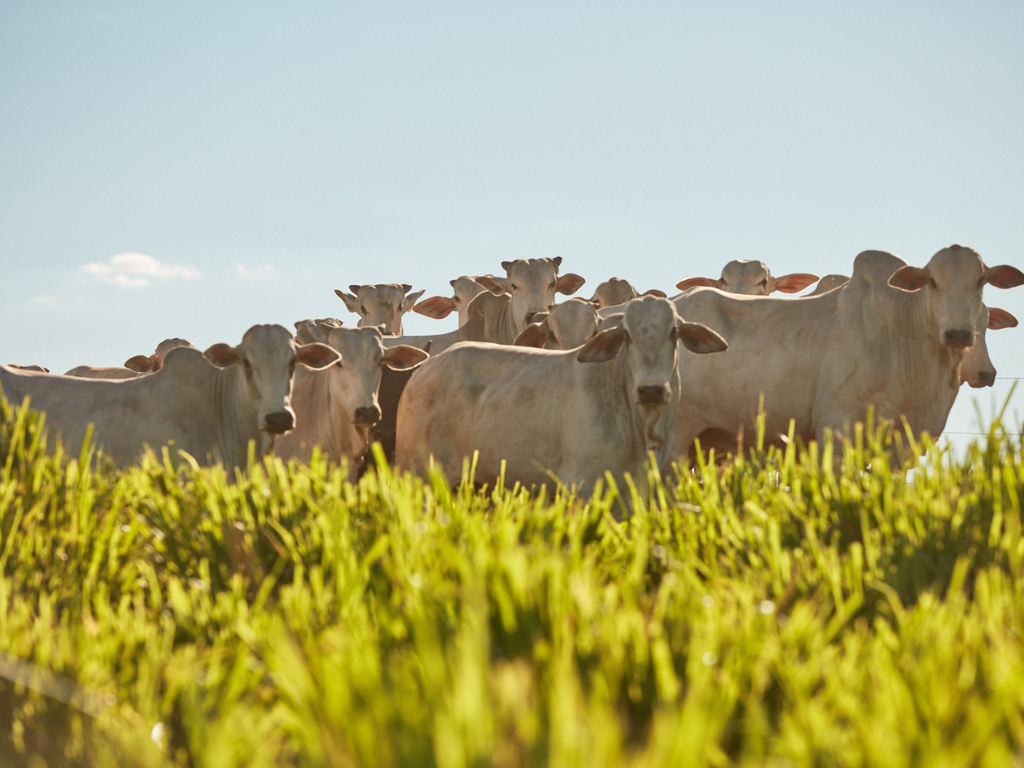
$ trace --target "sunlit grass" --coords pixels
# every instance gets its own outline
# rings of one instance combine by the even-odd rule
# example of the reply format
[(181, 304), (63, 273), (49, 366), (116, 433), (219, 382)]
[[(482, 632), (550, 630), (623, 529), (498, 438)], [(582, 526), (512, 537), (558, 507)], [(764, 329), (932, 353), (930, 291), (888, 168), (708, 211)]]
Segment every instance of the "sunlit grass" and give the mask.
[(3, 405), (0, 418), (0, 765), (218, 766), (246, 765), (637, 766), (770, 765), (1003, 766), (1020, 762), (1024, 740), (1024, 555), (1020, 503), (1024, 469), (1020, 441), (997, 433), (959, 458), (926, 444), (907, 446), (906, 456), (924, 455), (908, 484), (906, 468), (871, 430), (839, 456), (789, 448), (718, 468), (705, 464), (666, 483), (652, 475), (650, 501), (608, 484), (591, 499), (565, 492), (537, 496), (517, 487), (448, 489), (438, 476), (424, 481), (383, 468), (351, 485), (344, 470), (316, 458), (307, 466), (268, 459), (238, 473), (197, 467), (168, 450), (120, 473), (91, 456), (48, 452), (37, 414)]

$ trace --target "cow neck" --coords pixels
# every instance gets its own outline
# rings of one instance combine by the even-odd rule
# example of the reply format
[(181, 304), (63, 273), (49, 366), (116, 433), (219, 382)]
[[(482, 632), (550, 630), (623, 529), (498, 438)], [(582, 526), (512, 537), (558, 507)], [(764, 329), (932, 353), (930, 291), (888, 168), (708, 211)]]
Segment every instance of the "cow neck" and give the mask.
[[(315, 440), (333, 461), (340, 463), (347, 454), (345, 448), (347, 441), (341, 436), (354, 429), (350, 421), (353, 415), (345, 413), (343, 393), (345, 385), (342, 381), (343, 371), (339, 365), (334, 365), (322, 371), (310, 370), (309, 374), (314, 383), (314, 403), (324, 402), (323, 410), (316, 408), (313, 431), (316, 436)], [(338, 414), (334, 413), (337, 407)]]
[(272, 445), (272, 438), (263, 434), (258, 428), (258, 410), (252, 407), (240, 366), (232, 365), (225, 368), (214, 369), (212, 400), (217, 411), (210, 427), (216, 434), (215, 448), (219, 445), (220, 459), (226, 467), (246, 467), (248, 456), (248, 441), (256, 440), (257, 458), (266, 455)]

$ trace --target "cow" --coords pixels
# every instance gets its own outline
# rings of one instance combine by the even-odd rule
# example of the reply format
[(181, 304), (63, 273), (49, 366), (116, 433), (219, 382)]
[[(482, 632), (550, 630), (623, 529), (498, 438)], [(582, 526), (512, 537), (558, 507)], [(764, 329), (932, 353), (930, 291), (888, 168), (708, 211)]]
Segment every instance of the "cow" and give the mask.
[(820, 279), (814, 289), (808, 296), (817, 296), (835, 289), (846, 283), (850, 278), (847, 276), (839, 274), (828, 274)]
[(316, 446), (331, 460), (337, 463), (347, 461), (349, 480), (356, 480), (368, 449), (370, 431), (382, 418), (377, 396), (383, 368), (398, 371), (411, 371), (426, 359), (428, 354), (417, 348), (403, 345), (384, 350), (381, 331), (376, 328), (345, 329), (325, 323), (312, 332), (304, 323), (296, 323), (297, 327), (303, 325), (296, 337), (319, 336), (341, 356), (336, 364), (318, 370), (296, 369), (291, 405), (296, 413), (296, 428), (275, 440), (274, 453), (283, 459), (295, 458), (308, 463)]
[(81, 378), (106, 379), (130, 379), (159, 370), (163, 359), (170, 350), (178, 347), (193, 348), (192, 344), (186, 340), (178, 338), (171, 338), (160, 342), (153, 355), (137, 355), (128, 359), (123, 366), (99, 367), (85, 365), (77, 366), (68, 371), (63, 375)]
[(676, 288), (683, 292), (695, 287), (713, 287), (729, 293), (766, 296), (774, 292), (796, 293), (817, 281), (817, 276), (805, 273), (795, 273), (778, 277), (772, 276), (768, 268), (763, 262), (755, 260), (733, 260), (726, 264), (719, 279), (700, 277), (689, 278), (676, 284)]
[(50, 373), (49, 369), (37, 364), (24, 365), (16, 364), (8, 364), (7, 367), (20, 370), (31, 371), (41, 373)]
[(584, 278), (572, 273), (558, 276), (561, 257), (554, 258), (524, 259), (501, 262), (507, 277), (484, 276), (477, 279), (488, 290), (472, 300), (467, 311), (467, 323), (459, 329), (459, 340), (480, 341), (511, 345), (536, 313), (545, 311), (554, 301), (556, 292), (568, 295), (575, 293), (585, 282)]
[(572, 298), (565, 302), (551, 305), (545, 312), (537, 313), (524, 331), (516, 339), (513, 345), (560, 350), (572, 349), (582, 345), (598, 332), (599, 320), (596, 303), (591, 300)]
[(975, 250), (955, 244), (936, 253), (925, 268), (912, 267), (891, 252), (866, 251), (857, 256), (851, 281), (822, 295), (783, 300), (771, 297), (731, 295), (713, 288), (696, 288), (673, 299), (678, 313), (714, 328), (728, 340), (731, 348), (724, 354), (705, 357), (681, 356), (680, 365), (681, 384), (694, 406), (678, 413), (675, 432), (675, 453), (686, 453), (696, 437), (708, 429), (753, 435), (762, 396), (768, 436), (786, 435), (792, 418), (799, 438), (823, 440), (826, 430), (848, 435), (853, 424), (864, 420), (870, 407), (880, 417), (895, 420), (905, 417), (912, 432), (940, 435), (960, 384), (960, 364), (965, 349), (973, 343), (984, 283), (1005, 289), (1024, 283), (1024, 273), (1009, 265), (986, 267)]
[(413, 307), (413, 311), (428, 317), (436, 319), (442, 319), (446, 317), (454, 310), (458, 313), (459, 327), (464, 326), (468, 318), (467, 311), (470, 301), (488, 289), (478, 282), (478, 277), (462, 276), (450, 281), (454, 293), (451, 297), (439, 296), (432, 296), (419, 302)]
[(30, 398), (31, 408), (45, 412), (50, 429), (60, 434), (66, 447), (77, 454), (91, 423), (94, 427), (92, 442), (121, 467), (138, 458), (148, 446), (156, 450), (173, 440), (175, 448), (189, 453), (202, 464), (220, 461), (227, 467), (246, 466), (249, 441), (256, 442), (256, 456), (267, 455), (276, 436), (294, 428), (294, 415), (290, 403), (293, 372), (297, 363), (322, 368), (338, 360), (338, 353), (325, 344), (296, 344), (288, 330), (278, 325), (257, 325), (247, 330), (240, 345), (215, 344), (203, 353), (189, 347), (170, 350), (158, 373), (118, 382), (14, 371), (0, 365), (0, 384), (6, 397), (14, 404)]
[[(597, 303), (598, 309), (621, 305), (632, 299), (641, 295), (637, 290), (630, 281), (616, 277), (612, 277), (598, 285), (590, 301)], [(650, 295), (666, 298), (666, 293), (657, 289), (651, 289), (641, 294)]]
[(727, 346), (720, 336), (703, 325), (682, 321), (668, 300), (646, 296), (627, 303), (617, 325), (598, 334), (577, 350), (556, 351), (473, 342), (459, 344), (429, 360), (413, 375), (399, 404), (396, 465), (423, 474), (434, 461), (451, 484), (460, 481), (464, 460), (478, 452), (475, 482), (494, 483), (503, 473), (506, 481), (549, 487), (555, 483), (578, 486), (587, 493), (607, 470), (620, 482), (628, 473), (643, 492), (646, 488), (645, 464), (650, 451), (662, 462), (669, 454), (674, 416), (680, 400), (678, 342), (696, 354), (719, 352)]
[(402, 316), (410, 311), (425, 291), (410, 293), (412, 286), (408, 284), (367, 284), (365, 285), (350, 285), (351, 295), (336, 288), (335, 292), (350, 311), (361, 316), (356, 327), (366, 327), (383, 326), (385, 335), (402, 336)]

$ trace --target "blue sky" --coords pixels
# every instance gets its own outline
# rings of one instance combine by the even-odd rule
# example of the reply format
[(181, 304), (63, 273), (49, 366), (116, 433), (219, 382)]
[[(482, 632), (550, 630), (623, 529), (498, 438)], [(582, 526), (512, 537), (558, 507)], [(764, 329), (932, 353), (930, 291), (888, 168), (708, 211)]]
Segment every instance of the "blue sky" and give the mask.
[[(184, 336), (199, 346), (236, 341), (253, 324), (333, 315), (355, 323), (331, 289), (366, 282), (407, 282), (440, 294), (457, 275), (499, 271), (502, 259), (561, 255), (564, 269), (588, 278), (581, 295), (612, 274), (666, 290), (683, 277), (717, 272), (731, 258), (762, 258), (774, 271), (849, 272), (857, 252), (884, 247), (921, 266), (938, 249), (957, 241), (977, 248), (989, 264), (1024, 262), (1024, 6), (1020, 2), (906, 3), (483, 3), (49, 2), (0, 0), (0, 257), (7, 297), (0, 307), (0, 362), (39, 362), (61, 371), (79, 363), (118, 364), (169, 336)], [(999, 376), (1024, 377), (1020, 328), (989, 335)], [(974, 392), (964, 389), (950, 418), (950, 431), (972, 430)], [(1024, 288), (986, 293), (986, 301), (1024, 317)], [(411, 333), (455, 324), (418, 317), (406, 324)], [(993, 389), (979, 397), (987, 413)]]

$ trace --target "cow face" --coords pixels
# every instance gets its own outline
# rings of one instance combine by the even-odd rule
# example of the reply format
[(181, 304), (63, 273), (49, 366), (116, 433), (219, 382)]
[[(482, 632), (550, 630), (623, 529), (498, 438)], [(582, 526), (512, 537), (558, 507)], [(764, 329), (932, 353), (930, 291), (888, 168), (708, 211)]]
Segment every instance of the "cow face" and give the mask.
[(765, 296), (777, 291), (792, 293), (800, 291), (818, 280), (817, 276), (805, 273), (795, 273), (776, 278), (771, 275), (769, 269), (763, 262), (756, 260), (732, 260), (722, 270), (721, 278), (717, 280), (706, 278), (691, 278), (677, 283), (677, 289), (682, 290), (700, 286), (714, 287), (726, 292), (744, 295), (760, 295)]
[(448, 316), (452, 311), (458, 311), (460, 328), (468, 321), (467, 308), (472, 299), (487, 289), (477, 282), (477, 278), (462, 276), (449, 282), (453, 288), (453, 297), (434, 296), (419, 302), (413, 308), (414, 312), (437, 319), (441, 319)]
[(258, 325), (248, 329), (241, 342), (236, 348), (226, 344), (215, 344), (203, 354), (215, 365), (222, 368), (237, 364), (242, 372), (241, 381), (249, 403), (256, 412), (259, 428), (266, 436), (266, 444), (260, 449), (269, 450), (274, 435), (288, 431), (294, 427), (294, 413), (291, 407), (292, 375), (298, 362), (313, 368), (322, 368), (338, 362), (339, 354), (324, 343), (297, 344), (286, 329), (278, 325)]
[(1014, 327), (1019, 323), (1011, 313), (998, 308), (988, 308), (983, 305), (975, 326), (975, 338), (974, 345), (965, 351), (961, 364), (961, 383), (966, 383), (973, 388), (980, 388), (993, 386), (997, 372), (989, 356), (986, 339), (986, 331)]
[(1004, 289), (1024, 283), (1024, 273), (1008, 265), (986, 268), (977, 252), (969, 247), (954, 245), (936, 252), (925, 268), (906, 266), (897, 269), (889, 279), (889, 285), (901, 290), (912, 291), (924, 290), (930, 318), (939, 343), (953, 349), (963, 349), (974, 344), (976, 323), (982, 309), (982, 290), (986, 282)]
[(513, 343), (518, 346), (529, 346), (554, 350), (564, 350), (573, 349), (582, 345), (597, 333), (599, 321), (596, 303), (590, 300), (575, 298), (563, 303), (551, 305), (546, 311), (534, 316), (533, 320)]
[(340, 297), (350, 311), (361, 316), (356, 327), (383, 327), (385, 335), (402, 335), (402, 316), (411, 309), (422, 294), (423, 290), (410, 294), (411, 284), (368, 284), (366, 285), (349, 285), (352, 295), (336, 289), (335, 293)]
[(356, 428), (364, 433), (381, 419), (381, 413), (377, 397), (381, 375), (381, 365), (401, 371), (415, 368), (430, 356), (421, 350), (407, 345), (397, 345), (385, 350), (380, 331), (375, 328), (347, 329), (336, 328), (330, 330), (327, 336), (328, 345), (341, 354), (341, 361), (332, 384), (332, 398), (337, 397), (343, 405), (341, 410), (347, 414)]
[(478, 282), (496, 294), (509, 293), (511, 297), (510, 312), (515, 327), (521, 332), (537, 313), (543, 312), (554, 302), (556, 293), (570, 295), (576, 292), (585, 282), (584, 278), (571, 273), (558, 277), (558, 271), (562, 257), (553, 258), (529, 259), (501, 262), (507, 274), (505, 278), (486, 276), (477, 278)]

